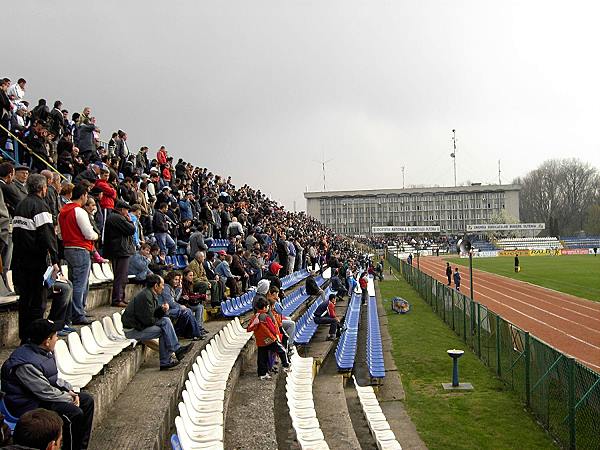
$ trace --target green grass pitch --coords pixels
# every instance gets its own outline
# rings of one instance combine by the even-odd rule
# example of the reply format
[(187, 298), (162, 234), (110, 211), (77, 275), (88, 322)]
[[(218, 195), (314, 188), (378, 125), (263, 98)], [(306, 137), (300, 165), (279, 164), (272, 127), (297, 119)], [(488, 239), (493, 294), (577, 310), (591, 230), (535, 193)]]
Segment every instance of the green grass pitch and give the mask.
[[(600, 256), (586, 255), (574, 255), (572, 256), (527, 256), (519, 257), (521, 269), (519, 273), (514, 273), (514, 261), (513, 257), (473, 258), (473, 268), (542, 286), (583, 298), (595, 301), (600, 301)], [(468, 266), (468, 258), (450, 258), (447, 260), (453, 264)]]

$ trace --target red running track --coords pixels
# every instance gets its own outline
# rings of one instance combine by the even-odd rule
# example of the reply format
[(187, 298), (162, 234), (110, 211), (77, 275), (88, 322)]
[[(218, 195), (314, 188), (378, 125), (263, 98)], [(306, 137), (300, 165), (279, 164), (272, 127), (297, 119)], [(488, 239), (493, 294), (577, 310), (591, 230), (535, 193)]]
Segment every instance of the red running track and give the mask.
[[(475, 300), (479, 302), (523, 330), (528, 331), (537, 338), (565, 353), (574, 357), (584, 364), (596, 371), (600, 371), (600, 303), (562, 293), (543, 287), (474, 269), (474, 282)], [(447, 284), (445, 273), (446, 261), (435, 257), (424, 257), (420, 259), (420, 270)], [(469, 269), (461, 266), (461, 292), (470, 295)]]

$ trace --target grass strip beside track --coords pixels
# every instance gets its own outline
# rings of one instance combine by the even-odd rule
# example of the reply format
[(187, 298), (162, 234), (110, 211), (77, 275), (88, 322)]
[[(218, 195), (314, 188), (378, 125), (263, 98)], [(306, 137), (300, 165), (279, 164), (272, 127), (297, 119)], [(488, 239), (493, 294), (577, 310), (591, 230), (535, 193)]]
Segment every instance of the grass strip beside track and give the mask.
[[(573, 255), (571, 256), (542, 256), (520, 257), (521, 272), (514, 273), (514, 261), (512, 257), (481, 258), (473, 258), (473, 268), (538, 285), (586, 299), (600, 301), (600, 257), (589, 255)], [(446, 258), (450, 263), (459, 265), (468, 266), (468, 258)]]
[[(386, 280), (380, 283), (380, 289), (388, 316), (388, 328), (393, 341), (393, 354), (406, 394), (406, 407), (421, 437), (430, 449), (538, 449), (555, 448), (555, 444), (524, 408), (517, 396), (492, 374), (464, 344), (432, 311), (418, 293), (394, 272), (397, 278), (386, 274)], [(451, 381), (452, 363), (445, 351), (452, 348), (464, 349), (465, 353), (459, 362), (460, 381), (474, 384), (475, 390), (470, 392), (448, 392), (443, 390), (441, 383)], [(396, 296), (404, 297), (411, 305), (411, 311), (403, 316), (392, 313), (390, 299)]]

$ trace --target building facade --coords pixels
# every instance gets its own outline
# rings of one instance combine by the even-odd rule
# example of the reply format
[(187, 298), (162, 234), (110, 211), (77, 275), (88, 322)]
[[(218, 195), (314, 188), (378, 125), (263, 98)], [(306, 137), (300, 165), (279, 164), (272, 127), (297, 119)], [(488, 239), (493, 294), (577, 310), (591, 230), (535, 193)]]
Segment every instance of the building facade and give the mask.
[(307, 213), (339, 233), (351, 235), (370, 235), (372, 226), (407, 226), (440, 225), (442, 234), (457, 234), (465, 232), (467, 224), (479, 224), (488, 223), (493, 219), (503, 215), (519, 220), (519, 203), (520, 185), (473, 185), (454, 187), (438, 187), (349, 191), (307, 192), (304, 195), (307, 201)]

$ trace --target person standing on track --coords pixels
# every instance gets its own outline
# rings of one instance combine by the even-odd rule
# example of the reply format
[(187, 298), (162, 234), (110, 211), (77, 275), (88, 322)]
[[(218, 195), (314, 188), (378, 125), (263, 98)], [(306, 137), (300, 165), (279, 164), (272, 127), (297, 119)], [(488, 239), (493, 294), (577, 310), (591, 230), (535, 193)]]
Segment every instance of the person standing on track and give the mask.
[(457, 267), (456, 266), (455, 271), (453, 276), (454, 280), (454, 283), (458, 292), (460, 292), (461, 276), (459, 272), (459, 268)]
[(514, 269), (515, 273), (518, 273), (520, 271), (520, 267), (518, 253), (516, 253), (514, 259)]
[(446, 274), (448, 281), (447, 286), (451, 286), (452, 276), (452, 269), (449, 263), (447, 262), (446, 270)]

